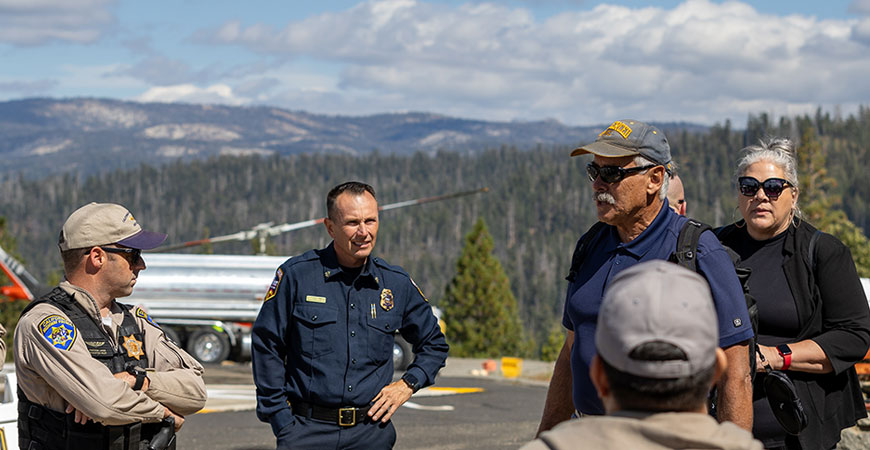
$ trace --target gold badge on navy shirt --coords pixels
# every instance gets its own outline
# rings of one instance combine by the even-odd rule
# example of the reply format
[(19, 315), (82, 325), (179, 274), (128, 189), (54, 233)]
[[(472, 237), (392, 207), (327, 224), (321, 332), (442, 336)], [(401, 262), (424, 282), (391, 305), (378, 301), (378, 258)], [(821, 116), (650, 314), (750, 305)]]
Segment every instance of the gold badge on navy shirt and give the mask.
[(394, 306), (393, 294), (390, 289), (383, 289), (380, 296), (380, 306), (386, 311), (391, 310)]
[(122, 345), (127, 351), (127, 356), (139, 360), (141, 356), (144, 356), (144, 352), (142, 348), (142, 342), (138, 340), (131, 334), (130, 336), (124, 337), (124, 342)]

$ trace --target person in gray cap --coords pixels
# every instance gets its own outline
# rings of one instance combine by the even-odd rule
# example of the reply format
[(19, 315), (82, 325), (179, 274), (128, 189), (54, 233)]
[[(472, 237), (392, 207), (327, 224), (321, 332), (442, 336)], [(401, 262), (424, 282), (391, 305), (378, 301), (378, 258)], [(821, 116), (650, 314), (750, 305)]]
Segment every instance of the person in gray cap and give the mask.
[[(174, 448), (174, 432), (183, 424), (183, 417), (204, 407), (206, 396), (201, 364), (168, 340), (159, 326), (140, 308), (118, 303), (115, 298), (131, 295), (140, 271), (146, 268), (140, 250), (155, 248), (165, 240), (167, 235), (144, 230), (125, 207), (116, 204), (90, 203), (73, 212), (63, 225), (58, 242), (66, 278), (49, 293), (31, 303), (23, 312), (16, 328), (14, 339), (15, 362), (19, 391), (18, 418), (19, 448), (27, 449), (138, 450), (152, 444), (158, 449)], [(159, 445), (157, 439), (168, 438)]]
[[(594, 339), (600, 303), (603, 293), (615, 275), (637, 263), (655, 259), (670, 259), (676, 250), (677, 238), (687, 218), (677, 214), (667, 205), (668, 178), (673, 170), (670, 148), (664, 133), (653, 125), (631, 120), (616, 121), (600, 134), (596, 141), (573, 151), (571, 155), (594, 154), (594, 159), (585, 166), (592, 187), (599, 221), (578, 240), (572, 260), (562, 322), (568, 330), (565, 342), (556, 362), (538, 432), (543, 432), (572, 416), (605, 413), (589, 376), (589, 370), (595, 350)], [(748, 344), (753, 335), (742, 288), (729, 255), (712, 232), (704, 232), (700, 237), (696, 259), (698, 271), (710, 285), (719, 321), (719, 342), (729, 361), (728, 369), (718, 383), (718, 419), (732, 421), (747, 429), (752, 428), (752, 396)]]
[(762, 449), (762, 444), (747, 431), (729, 422), (719, 423), (706, 413), (706, 400), (708, 391), (725, 370), (728, 361), (718, 345), (718, 321), (709, 287), (701, 276), (675, 264), (659, 260), (637, 264), (615, 276), (605, 294), (600, 310), (595, 338), (596, 354), (592, 359), (590, 377), (606, 409), (607, 416), (587, 417), (563, 423), (525, 446), (523, 450), (588, 448), (593, 449), (653, 449), (696, 448), (730, 450)]

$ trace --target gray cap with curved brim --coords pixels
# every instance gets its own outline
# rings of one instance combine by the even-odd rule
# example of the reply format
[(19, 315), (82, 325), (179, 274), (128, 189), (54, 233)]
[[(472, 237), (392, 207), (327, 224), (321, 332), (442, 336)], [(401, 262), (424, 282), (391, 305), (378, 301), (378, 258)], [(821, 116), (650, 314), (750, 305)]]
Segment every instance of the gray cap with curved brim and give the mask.
[[(600, 308), (595, 337), (596, 348), (600, 357), (613, 367), (623, 372), (642, 377), (659, 379), (688, 377), (709, 368), (714, 364), (718, 345), (718, 323), (711, 292), (706, 280), (695, 272), (663, 260), (654, 260), (633, 265), (615, 276), (606, 291)], [(660, 342), (670, 344), (681, 350), (685, 357), (671, 360), (653, 360), (637, 359), (633, 357), (634, 350), (645, 343)]]
[(599, 135), (595, 142), (573, 150), (570, 156), (575, 156), (589, 153), (605, 157), (619, 157), (641, 155), (655, 163), (664, 166), (668, 173), (672, 173), (670, 148), (665, 134), (654, 126), (635, 120), (621, 120), (613, 123)]
[(58, 244), (61, 251), (111, 244), (119, 244), (126, 247), (144, 250), (155, 248), (164, 242), (167, 236), (166, 234), (143, 230), (129, 211), (121, 205), (109, 203), (90, 203), (78, 209), (69, 216), (63, 226), (60, 234)]

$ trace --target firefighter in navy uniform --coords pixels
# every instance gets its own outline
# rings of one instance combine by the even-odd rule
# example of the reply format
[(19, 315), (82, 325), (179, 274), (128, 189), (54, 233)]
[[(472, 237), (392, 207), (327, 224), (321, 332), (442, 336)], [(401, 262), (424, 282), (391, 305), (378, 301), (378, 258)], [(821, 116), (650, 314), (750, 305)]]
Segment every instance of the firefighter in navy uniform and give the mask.
[[(378, 209), (373, 188), (363, 183), (349, 182), (335, 187), (328, 193), (326, 229), (334, 240), (327, 248), (309, 251), (284, 263), (278, 270), (253, 329), (253, 370), (257, 391), (257, 416), (272, 426), (279, 448), (379, 449), (392, 448), (397, 437), (390, 416), (419, 388), (430, 385), (445, 362), (448, 346), (427, 300), (404, 270), (371, 256), (378, 230)], [(393, 343), (397, 331), (414, 346), (415, 359), (401, 379), (393, 382)]]
[(19, 445), (20, 449), (133, 450), (146, 449), (152, 441), (163, 440), (159, 448), (174, 448), (174, 432), (183, 424), (183, 417), (204, 407), (206, 395), (201, 366), (191, 357), (166, 339), (164, 333), (142, 309), (116, 303), (115, 298), (131, 295), (139, 271), (146, 269), (140, 250), (154, 248), (162, 243), (167, 235), (143, 230), (128, 211), (120, 205), (91, 203), (75, 211), (64, 224), (59, 241), (66, 278), (53, 290), (27, 307), (17, 325), (14, 340), (15, 361), (19, 392)]

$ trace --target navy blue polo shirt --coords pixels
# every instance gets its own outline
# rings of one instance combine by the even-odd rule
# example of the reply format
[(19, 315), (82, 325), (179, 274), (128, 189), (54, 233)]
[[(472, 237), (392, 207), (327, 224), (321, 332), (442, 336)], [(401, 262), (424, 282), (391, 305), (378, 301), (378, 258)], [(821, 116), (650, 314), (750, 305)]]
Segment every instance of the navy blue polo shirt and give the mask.
[(308, 252), (290, 259), (280, 266), (253, 327), (252, 342), (253, 375), (257, 389), (257, 415), (261, 420), (270, 422), (275, 433), (295, 421), (289, 403), (302, 401), (326, 407), (365, 407), (393, 378), (393, 343), (397, 330), (412, 346), (416, 357), (407, 370), (424, 386), (431, 385), (446, 359), (448, 346), (428, 302), (405, 271), (371, 256), (362, 268), (348, 274), (338, 263), (332, 243), (327, 248)]
[[(563, 325), (574, 332), (574, 341), (571, 356), (571, 365), (573, 377), (573, 401), (576, 409), (585, 414), (604, 414), (604, 410), (589, 376), (589, 367), (595, 352), (595, 332), (598, 315), (605, 288), (618, 273), (637, 263), (657, 259), (667, 259), (675, 251), (677, 239), (682, 226), (688, 219), (675, 213), (664, 203), (660, 211), (649, 227), (631, 242), (621, 243), (615, 226), (605, 226), (588, 244), (587, 256), (578, 270), (576, 278), (568, 287), (563, 317)], [(750, 339), (753, 335), (742, 289), (730, 257), (712, 232), (705, 232), (700, 236), (698, 248), (698, 273), (705, 277), (710, 285), (718, 316), (719, 328), (719, 345), (724, 348)]]

